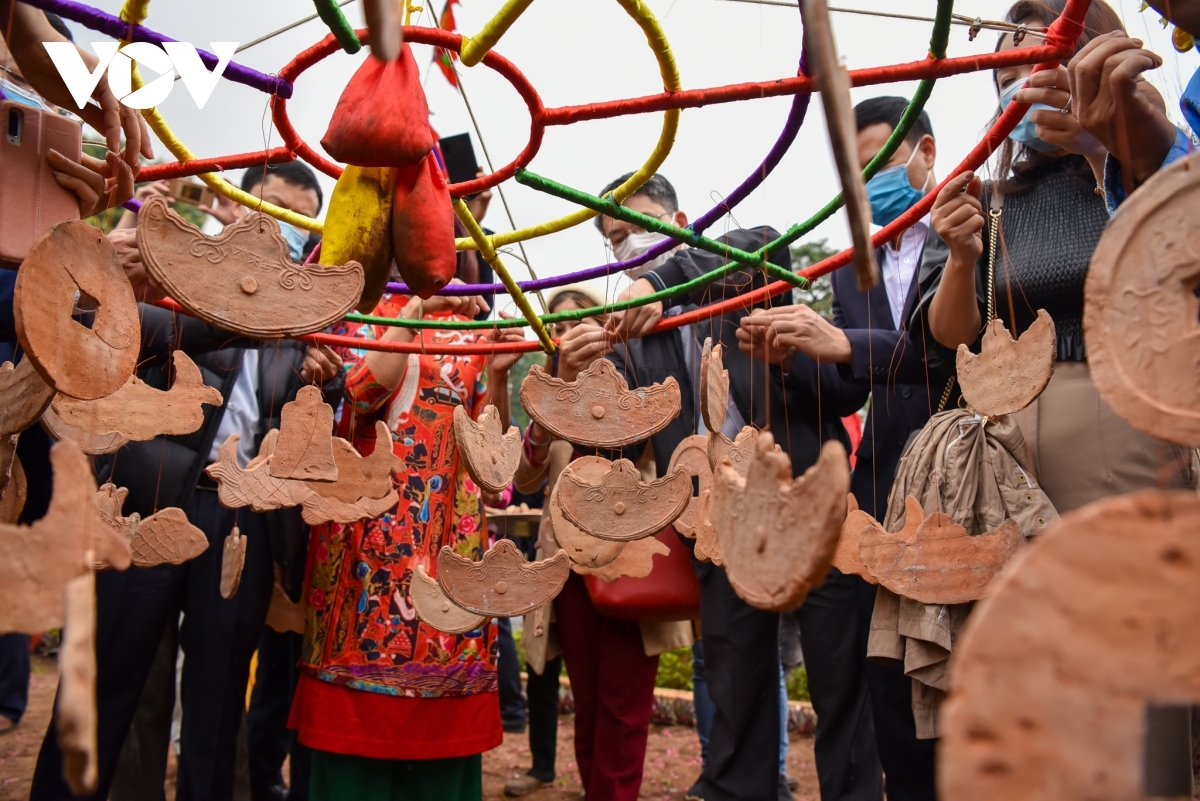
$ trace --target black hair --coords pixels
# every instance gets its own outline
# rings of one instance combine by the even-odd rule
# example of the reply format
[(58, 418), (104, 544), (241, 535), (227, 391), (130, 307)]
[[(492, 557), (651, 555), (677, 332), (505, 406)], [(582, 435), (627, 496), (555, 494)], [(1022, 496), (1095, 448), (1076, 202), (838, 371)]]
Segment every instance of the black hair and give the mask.
[[(680, 210), (676, 191), (672, 184), (663, 176), (656, 173), (626, 199), (638, 196), (644, 196), (655, 202), (659, 203), (668, 213), (674, 214)], [(633, 174), (631, 171), (612, 181), (601, 190), (600, 197), (604, 197), (631, 178)], [(596, 227), (602, 231), (601, 222), (604, 216), (596, 216), (595, 221)]]
[[(878, 124), (887, 124), (893, 131), (899, 126), (901, 119), (908, 107), (910, 101), (896, 96), (882, 96), (864, 100), (854, 107), (856, 129), (859, 133), (866, 128)], [(921, 111), (906, 137), (906, 141), (915, 147), (920, 140), (926, 135), (933, 137), (931, 122), (927, 112)]]
[(69, 41), (74, 41), (73, 34), (60, 16), (51, 12), (44, 12), (48, 22), (56, 31), (62, 35)]
[(318, 199), (318, 214), (323, 206), (323, 194), (315, 173), (306, 165), (298, 160), (281, 164), (251, 167), (246, 169), (241, 182), (241, 188), (244, 192), (252, 193), (255, 188), (265, 181), (266, 177), (272, 175), (286, 182), (315, 192)]

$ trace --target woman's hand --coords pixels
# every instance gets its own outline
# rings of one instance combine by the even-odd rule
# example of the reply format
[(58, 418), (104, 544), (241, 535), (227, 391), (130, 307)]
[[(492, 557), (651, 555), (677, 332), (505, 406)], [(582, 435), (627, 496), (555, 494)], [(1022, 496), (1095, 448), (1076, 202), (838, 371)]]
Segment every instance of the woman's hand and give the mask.
[(952, 179), (939, 194), (931, 211), (931, 224), (940, 237), (945, 241), (956, 261), (973, 266), (983, 251), (982, 234), (984, 223), (983, 209), (980, 197), (983, 187), (982, 181), (971, 171), (967, 171)]
[(1026, 83), (1026, 87), (1015, 94), (1014, 101), (1024, 103), (1039, 103), (1050, 106), (1056, 110), (1038, 109), (1031, 112), (1030, 119), (1036, 126), (1037, 135), (1046, 142), (1069, 152), (1084, 156), (1089, 162), (1102, 161), (1107, 154), (1106, 148), (1099, 140), (1080, 125), (1073, 112), (1069, 77), (1066, 67), (1060, 66), (1053, 70), (1045, 70), (1031, 74)]
[(301, 368), (301, 377), (306, 384), (315, 383), (324, 383), (335, 377), (343, 369), (343, 363), (341, 357), (327, 345), (321, 344), (319, 345), (308, 345), (305, 358)]
[(63, 187), (74, 192), (78, 198), (81, 217), (86, 218), (124, 202), (134, 195), (134, 171), (115, 153), (110, 151), (102, 161), (83, 153), (81, 163), (75, 162), (51, 148), (47, 155), (47, 160), (52, 168), (55, 180)]
[[(429, 314), (448, 311), (453, 314), (472, 319), (482, 312), (490, 312), (490, 307), (481, 296), (463, 296), (435, 295), (425, 300), (415, 296), (410, 299), (402, 315), (410, 319), (419, 319)], [(464, 284), (459, 278), (451, 279), (450, 284)]]
[[(488, 372), (490, 381), (498, 380), (498, 377), (505, 380), (510, 370), (519, 360), (523, 354), (516, 352), (508, 353), (493, 353), (489, 358)], [(524, 328), (496, 328), (489, 334), (489, 341), (495, 343), (508, 342), (512, 343), (525, 341)], [(502, 311), (498, 315), (504, 319), (512, 319), (512, 315)]]
[(598, 325), (585, 325), (581, 324), (565, 333), (558, 342), (560, 350), (558, 368), (558, 377), (565, 381), (574, 381), (580, 372), (584, 371), (597, 359), (602, 357), (613, 350), (614, 334)]
[(137, 245), (135, 228), (117, 228), (107, 235), (116, 250), (120, 264), (134, 291), (135, 296), (138, 301), (152, 303), (163, 299), (168, 295), (156, 285), (148, 275)]

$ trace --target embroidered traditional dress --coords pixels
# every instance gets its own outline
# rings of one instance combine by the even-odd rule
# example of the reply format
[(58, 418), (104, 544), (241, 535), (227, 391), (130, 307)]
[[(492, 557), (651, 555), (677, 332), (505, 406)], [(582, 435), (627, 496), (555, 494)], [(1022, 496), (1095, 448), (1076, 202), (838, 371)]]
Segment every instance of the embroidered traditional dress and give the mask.
[[(397, 477), (400, 500), (397, 508), (378, 519), (346, 525), (332, 524), (313, 527), (310, 539), (306, 587), (308, 608), (301, 677), (290, 722), (306, 745), (323, 751), (388, 760), (427, 760), (470, 756), (499, 745), (502, 739), (497, 690), (495, 626), (460, 635), (444, 634), (419, 620), (409, 600), (410, 581), (417, 565), (436, 577), (438, 554), (444, 544), (474, 561), (481, 558), (487, 543), (480, 491), (465, 471), (452, 438), (453, 409), (461, 404), (474, 416), (485, 399), (484, 356), (410, 355), (405, 377), (394, 391), (382, 387), (366, 363), (364, 350), (348, 350), (343, 354), (347, 365), (346, 396), (338, 428), (364, 456), (375, 448), (375, 422), (383, 419), (392, 433), (391, 446), (407, 467)], [(429, 345), (474, 342), (480, 337), (469, 332), (426, 330), (417, 339)], [(383, 336), (383, 326), (344, 324), (337, 333), (373, 339)], [(408, 297), (385, 295), (374, 314), (397, 317)], [(430, 318), (457, 319), (448, 315), (430, 314)]]

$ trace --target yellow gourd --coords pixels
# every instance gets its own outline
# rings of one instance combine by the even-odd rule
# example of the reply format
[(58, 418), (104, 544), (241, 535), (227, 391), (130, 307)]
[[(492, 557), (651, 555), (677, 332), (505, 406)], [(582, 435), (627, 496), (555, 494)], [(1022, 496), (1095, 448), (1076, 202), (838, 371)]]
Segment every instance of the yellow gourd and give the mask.
[(335, 185), (325, 222), (320, 261), (324, 264), (342, 264), (352, 259), (363, 265), (365, 276), (364, 290), (356, 309), (368, 315), (375, 309), (386, 289), (393, 259), (391, 228), (392, 207), (396, 173), (395, 168), (367, 168), (348, 165)]

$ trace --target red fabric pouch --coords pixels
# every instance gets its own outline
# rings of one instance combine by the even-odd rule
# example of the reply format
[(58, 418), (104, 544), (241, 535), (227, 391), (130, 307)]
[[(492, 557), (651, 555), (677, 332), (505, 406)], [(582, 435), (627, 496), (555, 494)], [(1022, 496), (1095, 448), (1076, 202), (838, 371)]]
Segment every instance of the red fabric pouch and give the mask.
[(454, 278), (458, 266), (454, 240), (454, 214), (445, 179), (434, 155), (430, 153), (419, 165), (397, 169), (392, 211), (392, 238), (395, 263), (406, 284), (420, 297), (428, 298)]
[(655, 556), (651, 573), (644, 578), (622, 577), (611, 583), (592, 575), (584, 575), (586, 586), (594, 606), (599, 613), (612, 617), (641, 622), (663, 622), (699, 619), (699, 585), (693, 569), (690, 552), (673, 527), (669, 527), (655, 537), (670, 549), (668, 556)]
[(408, 45), (404, 44), (399, 58), (392, 62), (382, 62), (370, 54), (343, 90), (321, 143), (330, 156), (338, 161), (363, 167), (393, 167), (414, 166), (428, 155), (435, 142), (429, 122), (429, 110), (415, 60)]

